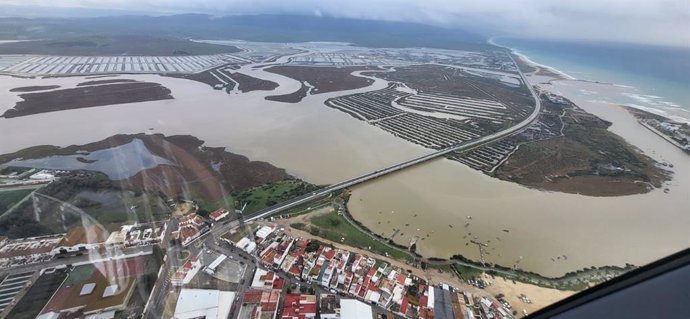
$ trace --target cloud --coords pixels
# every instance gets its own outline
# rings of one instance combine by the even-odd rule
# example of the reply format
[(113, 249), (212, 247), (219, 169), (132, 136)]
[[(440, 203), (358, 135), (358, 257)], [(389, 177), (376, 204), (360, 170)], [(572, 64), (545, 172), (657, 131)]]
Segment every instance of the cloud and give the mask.
[(283, 13), (425, 23), (450, 27), (466, 27), (488, 30), (499, 35), (507, 35), (546, 38), (602, 40), (628, 42), (690, 46), (690, 6), (686, 0), (488, 0), (481, 1), (469, 0), (295, 0), (288, 1), (271, 0), (4, 0), (3, 4), (32, 5), (127, 10), (145, 12), (152, 14), (201, 13), (220, 15)]

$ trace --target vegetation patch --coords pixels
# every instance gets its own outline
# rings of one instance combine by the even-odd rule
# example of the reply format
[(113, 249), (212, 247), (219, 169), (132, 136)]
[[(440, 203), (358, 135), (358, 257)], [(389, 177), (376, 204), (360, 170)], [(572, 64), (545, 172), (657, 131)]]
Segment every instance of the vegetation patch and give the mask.
[(232, 194), (237, 209), (241, 209), (246, 204), (244, 212), (245, 214), (254, 212), (263, 208), (269, 207), (316, 190), (320, 187), (297, 179), (287, 179), (285, 180), (265, 184), (245, 191)]
[(35, 189), (21, 189), (19, 190), (0, 191), (0, 215), (4, 214), (9, 208), (13, 206), (19, 202), (33, 191)]
[(2, 116), (8, 118), (65, 110), (128, 103), (173, 99), (170, 90), (158, 83), (142, 82), (134, 83), (122, 83), (83, 87), (65, 89), (42, 92), (29, 93), (21, 94), (22, 101), (17, 102), (13, 108), (7, 110)]
[(387, 255), (393, 258), (403, 260), (407, 260), (410, 256), (399, 248), (393, 247), (379, 240), (374, 239), (368, 234), (361, 231), (342, 216), (337, 213), (333, 212), (311, 218), (310, 221), (312, 226), (307, 230), (313, 235), (327, 239), (334, 242), (339, 242), (351, 246), (371, 251), (380, 255)]
[(544, 109), (540, 115), (542, 121), (554, 121), (562, 128), (560, 136), (534, 141), (530, 141), (523, 143), (493, 175), (498, 178), (541, 189), (594, 196), (617, 196), (643, 193), (662, 186), (663, 182), (670, 179), (670, 172), (663, 169), (654, 160), (640, 152), (622, 138), (608, 130), (610, 123), (584, 111), (571, 102), (564, 99), (562, 103), (555, 103), (543, 98), (542, 102)]

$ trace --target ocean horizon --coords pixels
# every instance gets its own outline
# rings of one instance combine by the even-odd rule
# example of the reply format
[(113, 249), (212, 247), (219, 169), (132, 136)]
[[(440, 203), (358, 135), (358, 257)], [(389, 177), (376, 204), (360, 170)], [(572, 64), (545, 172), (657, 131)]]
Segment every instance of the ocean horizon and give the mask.
[(587, 92), (593, 101), (625, 105), (642, 109), (679, 121), (690, 122), (690, 48), (613, 43), (537, 40), (506, 37), (492, 37), (489, 42), (496, 45), (509, 48), (526, 57), (533, 62), (554, 69), (574, 79), (612, 84), (628, 89), (612, 93)]

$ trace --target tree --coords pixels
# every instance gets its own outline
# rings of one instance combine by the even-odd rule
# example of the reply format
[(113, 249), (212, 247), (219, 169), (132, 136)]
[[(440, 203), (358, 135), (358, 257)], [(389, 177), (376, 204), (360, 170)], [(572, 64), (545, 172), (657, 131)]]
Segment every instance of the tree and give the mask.
[(307, 245), (306, 249), (304, 250), (307, 252), (313, 252), (317, 251), (320, 246), (318, 242), (314, 241), (310, 241)]

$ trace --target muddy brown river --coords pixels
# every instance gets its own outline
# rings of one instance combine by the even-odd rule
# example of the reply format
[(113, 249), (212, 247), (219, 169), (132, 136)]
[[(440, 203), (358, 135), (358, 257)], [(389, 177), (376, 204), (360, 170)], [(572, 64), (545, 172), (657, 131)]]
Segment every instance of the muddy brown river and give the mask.
[[(390, 236), (399, 229), (393, 240), (406, 245), (415, 235), (419, 238), (417, 251), (427, 256), (447, 257), (458, 253), (473, 259), (479, 259), (478, 247), (469, 240), (487, 243), (485, 260), (507, 266), (517, 264), (523, 269), (554, 276), (587, 266), (633, 263), (641, 264), (690, 246), (690, 213), (690, 157), (639, 125), (622, 109), (602, 104), (583, 102), (582, 107), (614, 123), (612, 129), (656, 159), (674, 163), (675, 179), (669, 183), (670, 193), (666, 194), (660, 190), (648, 194), (610, 198), (600, 198), (539, 191), (491, 178), (456, 162), (440, 159), (355, 187), (349, 206), (353, 216), (375, 232)], [(242, 94), (227, 94), (197, 82), (154, 75), (122, 75), (117, 77), (161, 83), (171, 89), (175, 99), (62, 111), (0, 120), (0, 154), (40, 144), (64, 146), (98, 141), (114, 134), (144, 132), (193, 135), (205, 141), (207, 146), (225, 146), (229, 151), (284, 168), (291, 174), (317, 184), (333, 183), (432, 151), (396, 137), (323, 104), (328, 97), (386, 87), (386, 83), (379, 79), (369, 88), (309, 96), (298, 104), (267, 101), (264, 96), (285, 93), (300, 86), (299, 82), (271, 73), (244, 68), (239, 71), (281, 84), (275, 91), (258, 91)], [(13, 106), (19, 95), (8, 91), (14, 87), (57, 84), (66, 89), (86, 80), (82, 77), (31, 79), (0, 76), (0, 113)], [(563, 92), (574, 86), (558, 87)]]

